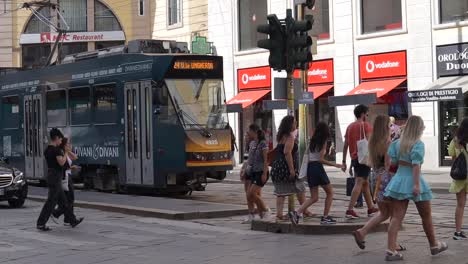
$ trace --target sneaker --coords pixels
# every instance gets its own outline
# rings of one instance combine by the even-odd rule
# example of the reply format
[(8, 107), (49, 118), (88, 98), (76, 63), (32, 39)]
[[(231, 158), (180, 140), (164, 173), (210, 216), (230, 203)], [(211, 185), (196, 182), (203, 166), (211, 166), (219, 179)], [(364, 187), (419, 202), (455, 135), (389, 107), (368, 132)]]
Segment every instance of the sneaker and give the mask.
[(369, 209), (367, 210), (368, 216), (369, 217), (375, 216), (373, 215), (379, 211), (377, 207), (376, 209), (375, 207), (371, 209)]
[(448, 248), (447, 244), (444, 242), (438, 242), (438, 246), (434, 247), (430, 247), (431, 255), (436, 255), (447, 250)]
[(76, 222), (71, 223), (71, 227), (74, 228), (80, 224), (84, 219), (85, 218), (82, 217), (78, 218), (74, 221)]
[(296, 211), (292, 211), (288, 213), (290, 219), (292, 224), (295, 225), (297, 225), (299, 222), (299, 218), (300, 218), (298, 213)]
[(321, 219), (321, 224), (324, 225), (331, 225), (336, 224), (336, 220), (331, 217), (332, 216), (328, 216), (324, 217), (324, 215)]
[(385, 261), (402, 261), (403, 259), (403, 255), (401, 254), (396, 251), (394, 252), (387, 250), (386, 252)]
[(242, 222), (242, 224), (249, 224), (253, 222), (251, 221), (253, 221), (255, 217), (254, 214), (249, 214), (247, 218), (245, 218)]
[(347, 210), (346, 213), (345, 217), (348, 219), (355, 219), (359, 218), (359, 215), (353, 210)]
[(456, 240), (463, 240), (467, 239), (467, 238), (464, 232), (462, 231), (460, 232), (455, 232), (453, 236), (453, 239)]

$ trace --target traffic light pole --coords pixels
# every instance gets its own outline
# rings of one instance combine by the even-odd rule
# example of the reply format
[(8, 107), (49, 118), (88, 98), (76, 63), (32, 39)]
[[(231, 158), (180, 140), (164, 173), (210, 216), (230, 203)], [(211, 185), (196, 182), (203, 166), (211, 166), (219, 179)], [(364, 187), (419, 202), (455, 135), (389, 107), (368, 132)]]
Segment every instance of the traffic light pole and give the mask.
[[(293, 72), (288, 71), (287, 74), (287, 91), (288, 89), (287, 95), (288, 103), (288, 107), (287, 112), (288, 110), (288, 115), (293, 116), (295, 116), (295, 104), (294, 91), (293, 76)], [(288, 195), (288, 212), (290, 212), (294, 211), (295, 207), (294, 195), (290, 195), (289, 197)]]

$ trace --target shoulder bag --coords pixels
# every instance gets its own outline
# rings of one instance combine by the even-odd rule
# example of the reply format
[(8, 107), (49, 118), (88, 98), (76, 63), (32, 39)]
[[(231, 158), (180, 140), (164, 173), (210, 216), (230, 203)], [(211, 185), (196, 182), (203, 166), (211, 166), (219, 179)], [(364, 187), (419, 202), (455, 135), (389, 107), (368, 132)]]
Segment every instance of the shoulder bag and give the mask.
[(455, 180), (466, 180), (467, 178), (467, 166), (466, 155), (466, 151), (465, 147), (463, 147), (461, 152), (457, 157), (452, 165), (450, 173), (450, 176)]
[(358, 160), (359, 164), (363, 164), (364, 165), (369, 166), (368, 146), (368, 142), (365, 131), (364, 124), (365, 123), (363, 123), (360, 128), (360, 138), (361, 138), (357, 143)]

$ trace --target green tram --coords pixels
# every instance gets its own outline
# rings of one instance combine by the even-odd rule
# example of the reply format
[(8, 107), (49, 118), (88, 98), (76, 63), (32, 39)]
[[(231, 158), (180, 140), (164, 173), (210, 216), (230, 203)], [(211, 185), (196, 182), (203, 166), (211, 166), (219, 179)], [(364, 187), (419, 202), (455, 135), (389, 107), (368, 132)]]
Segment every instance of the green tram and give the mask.
[(2, 120), (0, 124), (0, 155), (8, 159), (12, 165), (24, 171), (27, 179), (45, 181), (46, 167), (43, 152), (48, 140), (48, 131), (55, 126), (71, 139), (74, 152), (80, 157), (75, 163), (81, 168), (73, 177), (82, 180), (88, 187), (103, 190), (127, 190), (131, 188), (144, 188), (164, 193), (185, 193), (195, 190), (204, 190), (207, 178), (224, 179), (227, 171), (232, 169), (231, 152), (231, 134), (228, 128), (223, 77), (223, 57), (172, 53), (159, 41), (149, 41), (144, 45), (132, 45), (140, 48), (119, 47), (66, 57), (63, 64), (35, 70), (13, 72), (0, 77), (0, 113)]

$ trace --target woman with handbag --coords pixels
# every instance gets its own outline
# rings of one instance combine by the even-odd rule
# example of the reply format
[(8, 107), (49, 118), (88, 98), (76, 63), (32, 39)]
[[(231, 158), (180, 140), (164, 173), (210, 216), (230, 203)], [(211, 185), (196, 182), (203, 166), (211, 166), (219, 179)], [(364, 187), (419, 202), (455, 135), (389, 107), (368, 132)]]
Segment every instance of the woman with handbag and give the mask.
[(307, 168), (307, 179), (310, 190), (311, 198), (305, 201), (297, 211), (289, 212), (289, 216), (292, 223), (296, 226), (299, 222), (300, 216), (309, 207), (318, 201), (319, 197), (319, 191), (318, 187), (321, 186), (326, 194), (324, 212), (320, 223), (324, 225), (331, 224), (336, 224), (336, 221), (329, 215), (333, 199), (333, 189), (328, 176), (323, 166), (323, 164), (335, 167), (341, 169), (345, 166), (324, 159), (327, 153), (327, 142), (330, 136), (329, 126), (323, 122), (319, 122), (311, 139), (309, 145), (309, 150)]
[[(457, 204), (455, 214), (455, 221), (456, 229), (452, 239), (456, 240), (462, 240), (467, 239), (466, 234), (461, 230), (463, 225), (464, 209), (466, 202), (466, 196), (468, 189), (468, 181), (466, 178), (463, 180), (453, 180), (450, 187), (449, 192), (451, 193), (455, 193), (457, 198)], [(467, 150), (468, 138), (468, 118), (465, 117), (456, 132), (456, 135), (449, 145), (448, 150), (449, 155), (451, 156), (453, 160), (456, 160), (459, 155), (464, 154), (466, 159), (468, 156)]]
[[(391, 210), (392, 210), (390, 201), (384, 197), (385, 189), (396, 171), (396, 166), (390, 166), (390, 157), (388, 154), (388, 150), (391, 143), (391, 120), (388, 116), (380, 115), (375, 118), (373, 129), (374, 129), (369, 141), (369, 160), (374, 172), (376, 179), (376, 183), (374, 195), (380, 211), (375, 215), (361, 228), (353, 232), (354, 239), (360, 249), (365, 249), (365, 239), (367, 235), (371, 230), (391, 216)], [(402, 251), (407, 249), (404, 246), (399, 245), (396, 251)]]
[(388, 151), (392, 165), (398, 165), (398, 169), (386, 188), (384, 196), (391, 198), (392, 216), (388, 230), (388, 248), (386, 252), (385, 260), (390, 261), (398, 261), (403, 260), (403, 256), (398, 250), (397, 236), (406, 213), (408, 206), (410, 200), (414, 202), (422, 221), (422, 225), (429, 243), (431, 255), (436, 255), (448, 249), (447, 243), (436, 240), (432, 217), (431, 206), (432, 192), (430, 187), (426, 182), (421, 175), (421, 166), (424, 160), (425, 152), (425, 146), (421, 139), (425, 127), (422, 118), (418, 116), (411, 116), (408, 120), (404, 131), (400, 139), (391, 144)]
[(290, 195), (296, 195), (301, 205), (305, 200), (305, 185), (303, 181), (298, 178), (298, 146), (295, 140), (294, 132), (297, 126), (296, 119), (292, 116), (285, 116), (282, 120), (278, 129), (277, 138), (278, 145), (275, 149), (275, 157), (271, 164), (271, 176), (274, 187), (274, 194), (276, 197), (276, 213), (277, 220), (283, 220), (283, 211), (285, 198)]

